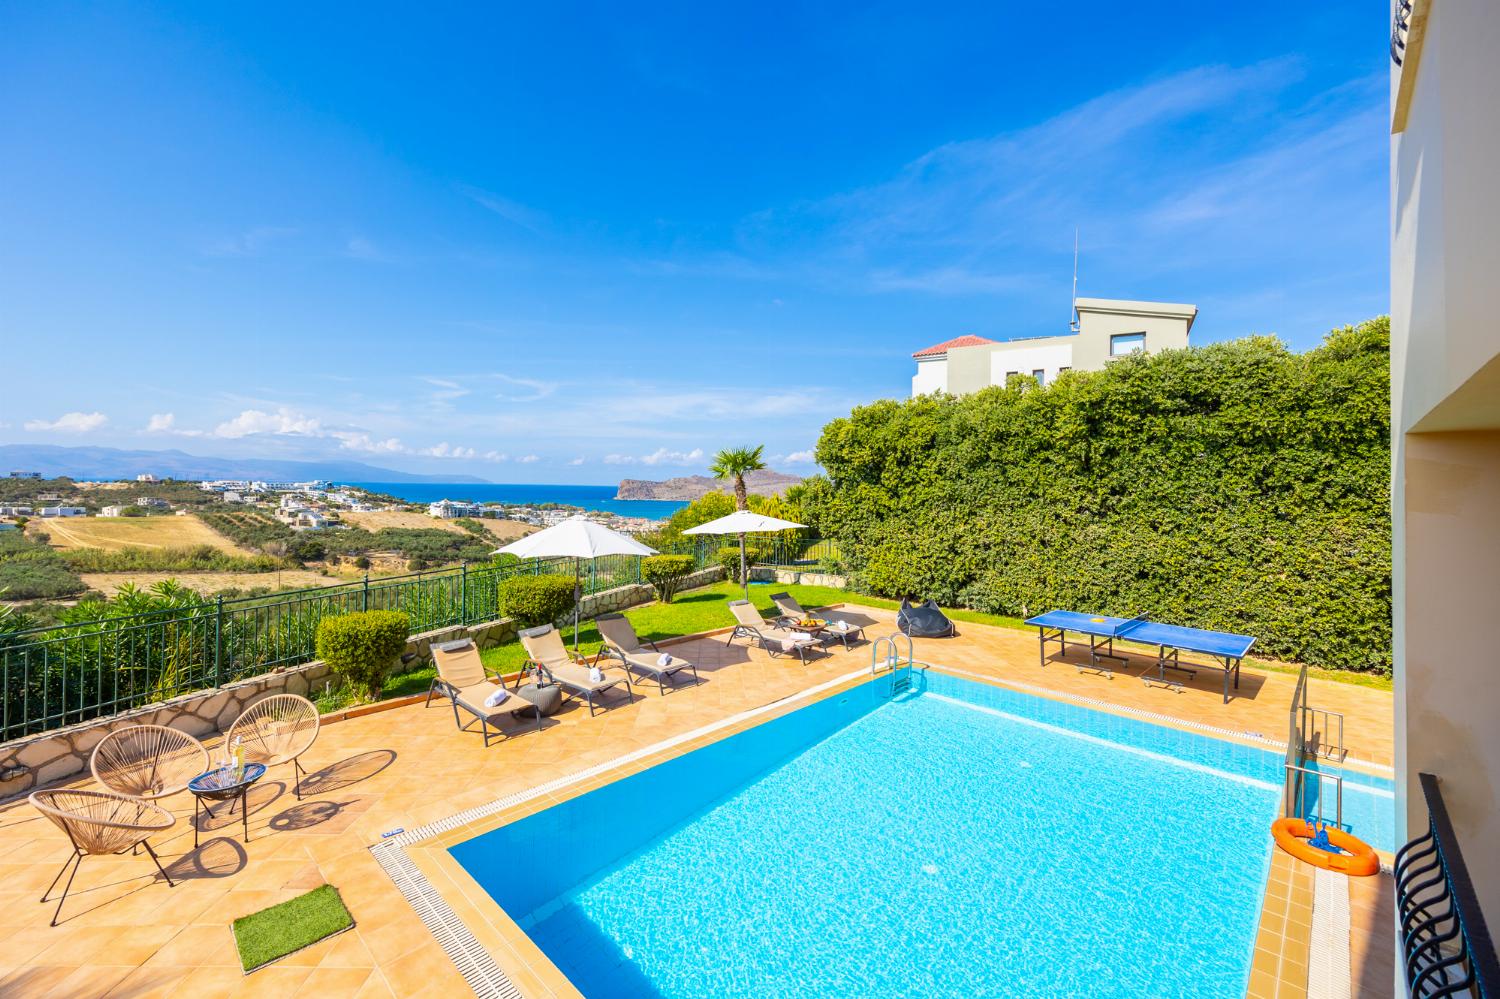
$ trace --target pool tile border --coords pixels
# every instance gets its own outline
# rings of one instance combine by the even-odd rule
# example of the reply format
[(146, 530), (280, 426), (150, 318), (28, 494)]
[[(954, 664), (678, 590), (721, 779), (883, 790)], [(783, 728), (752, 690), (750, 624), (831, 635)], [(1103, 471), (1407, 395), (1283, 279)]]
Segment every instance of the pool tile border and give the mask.
[(871, 670), (863, 668), (618, 757), (391, 837), (369, 848), (372, 854), (480, 999), (521, 999), (525, 996), (580, 996), (577, 990), (527, 935), (448, 853), (448, 847), (760, 724), (870, 681)]
[[(862, 668), (588, 768), (503, 797), (387, 839), (369, 849), (481, 999), (522, 999), (526, 996), (579, 997), (578, 990), (513, 919), (450, 854), (450, 847), (786, 714), (870, 681), (870, 669)], [(1314, 888), (1312, 869), (1273, 847), (1247, 990), (1248, 999), (1303, 999), (1307, 996)], [(1231, 730), (1082, 696), (918, 660), (913, 664), (970, 680), (1223, 740), (1284, 751), (1285, 746), (1258, 733)]]
[(1248, 999), (1306, 999), (1308, 992), (1315, 886), (1314, 869), (1273, 846), (1268, 883), (1256, 936), (1247, 993)]
[[(1036, 685), (917, 660), (917, 664), (969, 680), (1016, 690), (1034, 696), (1075, 704), (1108, 713), (1132, 718), (1169, 728), (1204, 733), (1218, 739), (1254, 745), (1262, 748), (1285, 752), (1287, 744), (1257, 732), (1229, 729), (1136, 708), (1101, 699), (1059, 691)], [(1344, 760), (1342, 766), (1375, 776), (1390, 777), (1395, 773), (1391, 767), (1354, 758)]]

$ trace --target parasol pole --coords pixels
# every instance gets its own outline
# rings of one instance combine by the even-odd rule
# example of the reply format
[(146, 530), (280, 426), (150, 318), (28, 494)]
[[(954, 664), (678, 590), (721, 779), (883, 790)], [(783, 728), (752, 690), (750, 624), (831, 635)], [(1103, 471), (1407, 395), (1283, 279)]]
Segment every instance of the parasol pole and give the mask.
[(749, 602), (748, 581), (748, 573), (746, 553), (746, 536), (744, 532), (739, 534), (740, 560), (741, 573), (745, 599)]

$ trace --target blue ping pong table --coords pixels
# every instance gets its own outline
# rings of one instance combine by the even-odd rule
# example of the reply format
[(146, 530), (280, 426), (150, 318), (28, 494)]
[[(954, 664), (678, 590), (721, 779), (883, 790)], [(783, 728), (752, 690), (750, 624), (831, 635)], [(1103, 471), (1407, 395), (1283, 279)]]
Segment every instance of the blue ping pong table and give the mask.
[[(1062, 654), (1067, 654), (1067, 632), (1086, 636), (1092, 667), (1113, 675), (1113, 670), (1103, 660), (1125, 661), (1127, 657), (1114, 653), (1113, 640), (1120, 639), (1158, 647), (1154, 679), (1162, 683), (1181, 687), (1181, 682), (1167, 679), (1166, 670), (1195, 674), (1197, 663), (1182, 665), (1179, 656), (1182, 651), (1209, 657), (1224, 674), (1223, 702), (1228, 703), (1231, 673), (1237, 690), (1241, 661), (1255, 641), (1255, 637), (1152, 622), (1147, 615), (1123, 618), (1059, 610), (1055, 610), (1029, 619), (1025, 623), (1038, 628), (1042, 667), (1047, 665), (1047, 643), (1058, 642)], [(1150, 683), (1152, 670), (1148, 669), (1140, 678)]]

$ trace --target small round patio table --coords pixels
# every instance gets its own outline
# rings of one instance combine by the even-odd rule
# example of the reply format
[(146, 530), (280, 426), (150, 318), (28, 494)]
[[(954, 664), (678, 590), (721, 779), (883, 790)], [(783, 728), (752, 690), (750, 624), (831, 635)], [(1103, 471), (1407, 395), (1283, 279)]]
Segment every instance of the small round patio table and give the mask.
[(199, 845), (199, 808), (213, 819), (211, 802), (231, 801), (229, 814), (233, 814), (236, 803), (241, 808), (244, 842), (249, 841), (246, 795), (250, 787), (263, 777), (267, 769), (264, 764), (250, 762), (239, 768), (232, 766), (220, 768), (206, 772), (192, 779), (187, 786), (195, 798), (194, 841), (195, 850)]
[(788, 618), (785, 625), (788, 629), (810, 635), (815, 638), (821, 637), (829, 623), (827, 620), (814, 618), (802, 619)]
[(533, 683), (520, 687), (514, 693), (523, 699), (531, 702), (541, 717), (553, 716), (561, 708), (561, 687), (555, 683), (540, 685)]

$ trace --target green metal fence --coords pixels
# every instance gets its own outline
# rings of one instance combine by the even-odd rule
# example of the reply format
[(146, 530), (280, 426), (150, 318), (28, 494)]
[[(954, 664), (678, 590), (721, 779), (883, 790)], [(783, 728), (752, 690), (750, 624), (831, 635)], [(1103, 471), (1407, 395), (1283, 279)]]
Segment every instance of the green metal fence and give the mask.
[[(193, 691), (214, 688), (314, 658), (317, 624), (326, 616), (364, 610), (385, 609), (406, 612), (413, 633), (498, 619), (498, 587), (503, 580), (519, 574), (575, 573), (572, 559), (536, 559), (504, 565), (471, 566), (358, 581), (266, 596), (219, 599), (183, 607), (0, 635), (0, 742), (107, 715)], [(608, 556), (578, 564), (581, 587), (585, 595), (641, 581), (639, 557)], [(778, 539), (757, 562), (778, 565), (805, 565), (823, 541), (784, 542)], [(669, 553), (693, 555), (696, 569), (712, 565), (724, 539), (704, 538)]]

